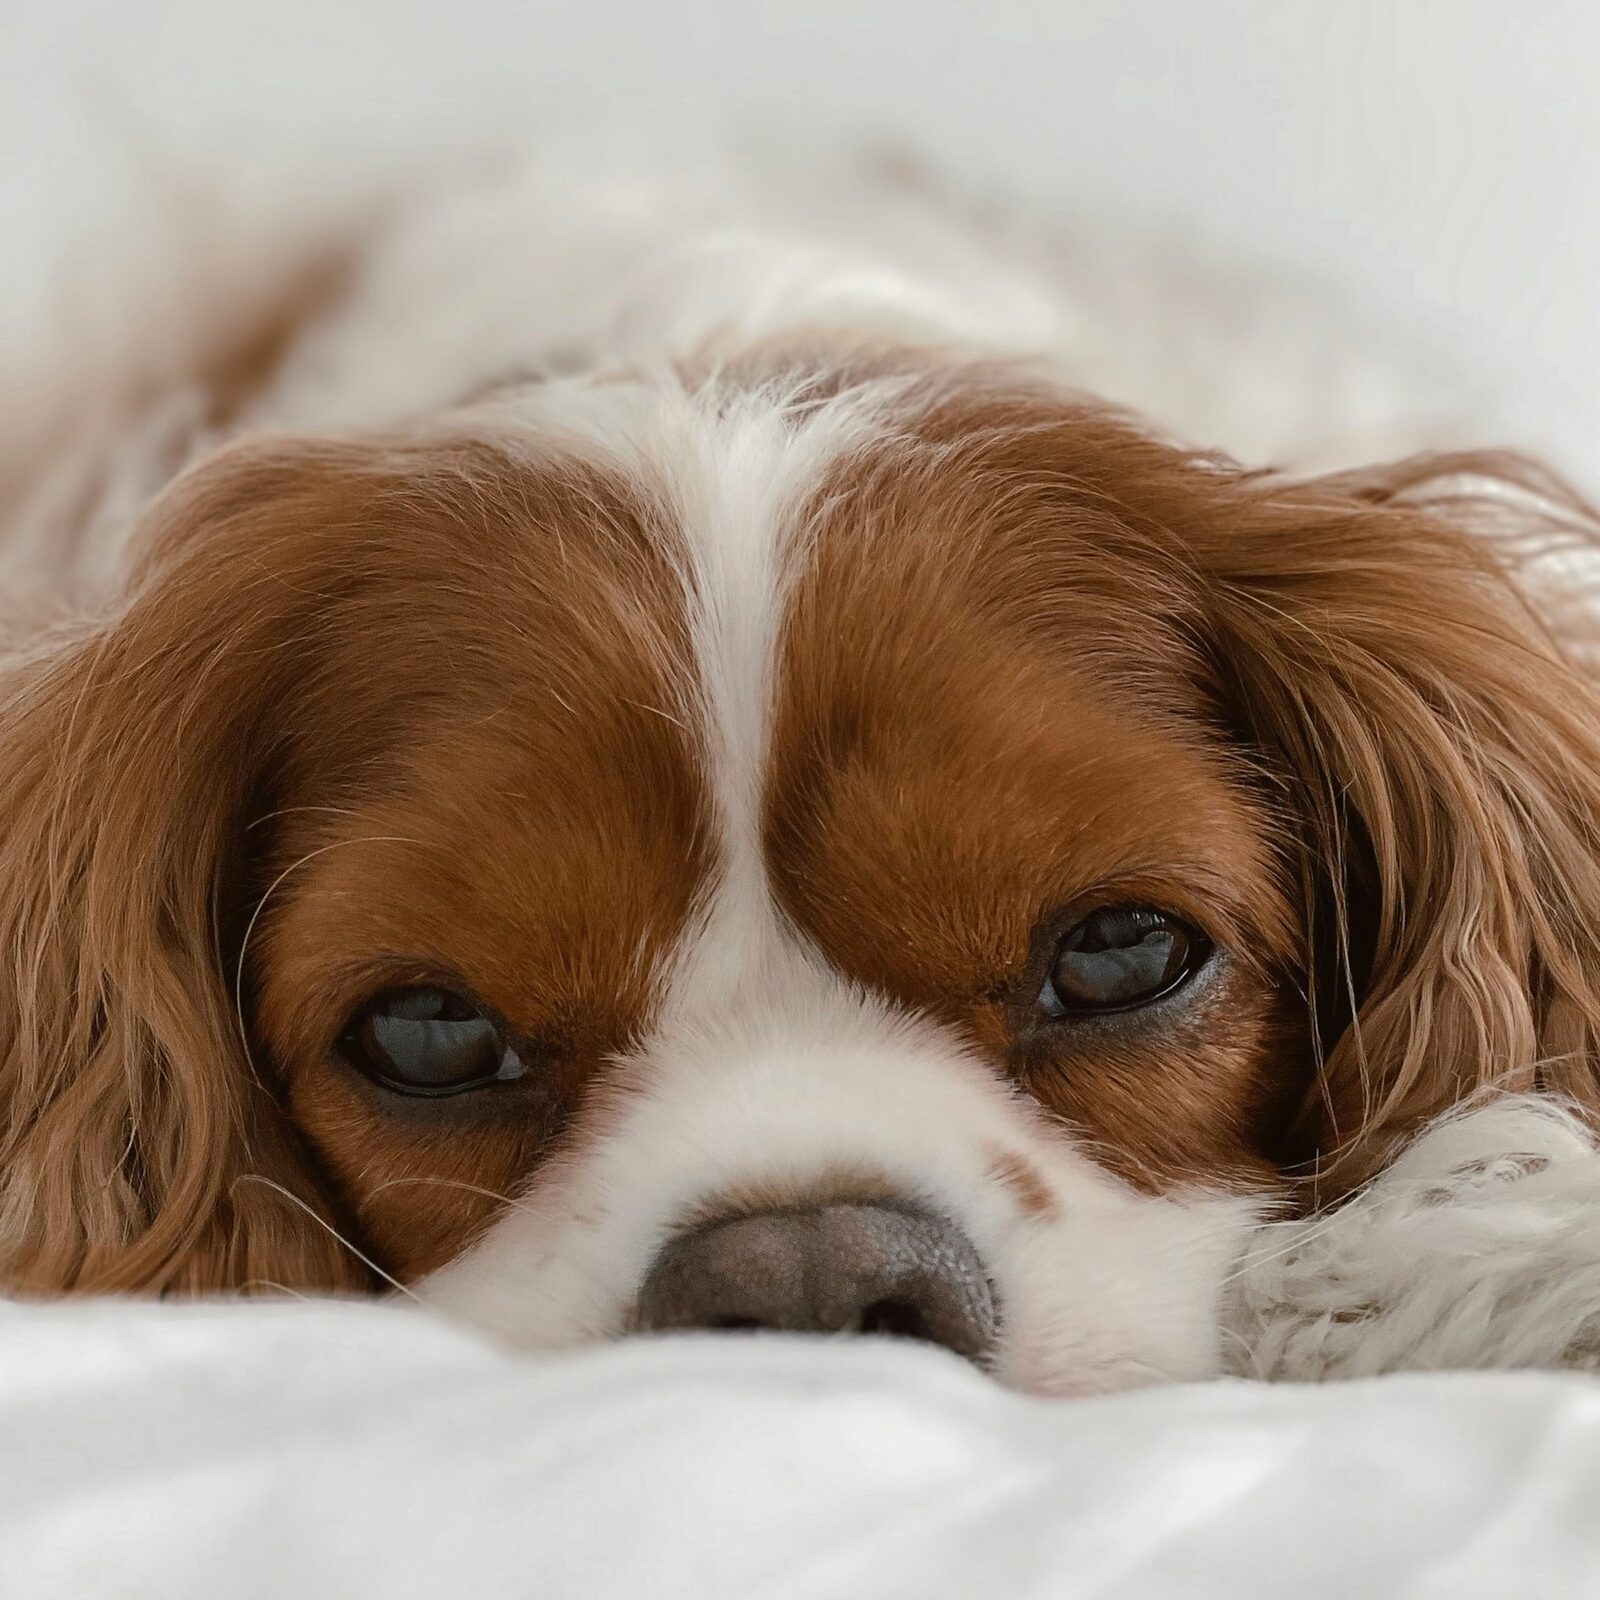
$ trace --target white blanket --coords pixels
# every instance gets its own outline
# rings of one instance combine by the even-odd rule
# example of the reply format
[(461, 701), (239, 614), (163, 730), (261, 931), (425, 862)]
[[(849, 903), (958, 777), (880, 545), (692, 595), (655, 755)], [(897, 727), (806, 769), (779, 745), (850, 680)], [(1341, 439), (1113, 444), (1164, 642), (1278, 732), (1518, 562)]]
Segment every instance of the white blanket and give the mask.
[(501, 1354), (413, 1310), (376, 1304), (130, 1305), (0, 1306), (0, 1597), (17, 1600), (103, 1596), (214, 1600), (437, 1596), (478, 1600), (889, 1600), (1285, 1596), (1297, 1600), (1600, 1594), (1600, 1378), (1527, 1374), (1417, 1375), (1311, 1387), (1224, 1382), (1076, 1402), (1019, 1399), (940, 1351), (885, 1342), (696, 1338), (633, 1342), (579, 1354), (531, 1359)]

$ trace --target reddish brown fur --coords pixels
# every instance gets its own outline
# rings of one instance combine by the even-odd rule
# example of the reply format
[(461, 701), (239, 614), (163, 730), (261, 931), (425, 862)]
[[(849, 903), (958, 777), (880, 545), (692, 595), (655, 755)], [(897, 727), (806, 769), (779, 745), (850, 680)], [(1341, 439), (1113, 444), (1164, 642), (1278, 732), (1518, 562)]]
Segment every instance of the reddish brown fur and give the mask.
[[(1415, 1122), (1486, 1083), (1550, 1087), (1597, 1106), (1600, 730), (1595, 688), (1539, 630), (1508, 573), (1516, 550), (1468, 538), (1428, 486), (1471, 460), (1302, 486), (1181, 455), (1094, 408), (948, 369), (930, 380), (903, 431), (842, 464), (814, 505), (814, 549), (783, 637), (766, 821), (774, 886), (787, 911), (849, 978), (948, 1022), (1138, 1184), (1265, 1180), (1301, 1154), (1334, 1186), (1357, 1179)], [(584, 1104), (596, 1069), (649, 1023), (656, 970), (713, 868), (670, 526), (641, 490), (577, 465), (528, 466), (484, 445), (243, 446), (177, 484), (151, 513), (123, 604), (98, 626), (37, 644), (9, 672), (0, 724), (0, 926), (11, 974), (0, 1002), (0, 1282), (29, 1290), (359, 1285), (368, 1280), (327, 1229), (342, 1227), (402, 1278), (428, 1270), (473, 1237)], [(1202, 923), (1233, 956), (1217, 985), (1167, 1032), (1044, 1034), (1026, 1020), (1042, 925), (1074, 901), (1107, 894), (1156, 900)], [(337, 1060), (342, 1021), (374, 987), (456, 975), (502, 1012), (549, 1073), (513, 1122), (390, 1102)], [(1036, 1209), (1040, 1185), (996, 1151), (995, 1178)], [(1355, 1027), (1338, 1021), (1345, 990), (1359, 993)]]
[(1055, 1199), (1048, 1185), (1033, 1164), (1022, 1154), (995, 1147), (989, 1153), (989, 1171), (993, 1178), (1011, 1192), (1019, 1207), (1025, 1214), (1047, 1220), (1053, 1219), (1058, 1214)]
[[(95, 638), (42, 661), (15, 686), (6, 742), (6, 923), (15, 959), (14, 1005), (0, 1012), (4, 1062), (0, 1165), (8, 1180), (0, 1245), (5, 1280), (20, 1287), (163, 1288), (264, 1282), (330, 1286), (363, 1276), (313, 1217), (355, 1225), (392, 1269), (412, 1274), (440, 1261), (487, 1215), (569, 1109), (587, 1064), (620, 1047), (650, 1004), (651, 958), (673, 938), (704, 868), (700, 795), (674, 696), (686, 643), (665, 562), (671, 538), (631, 496), (592, 470), (517, 468), (476, 448), (279, 446), (235, 451), (178, 486), (148, 532), (128, 611)], [(328, 1058), (344, 1018), (364, 994), (415, 975), (419, 961), (434, 975), (460, 972), (537, 1046), (555, 1081), (522, 1126), (442, 1131), (415, 1107), (395, 1109)], [(234, 985), (239, 975), (254, 1049), (244, 1058)], [(612, 782), (620, 759), (637, 783)]]

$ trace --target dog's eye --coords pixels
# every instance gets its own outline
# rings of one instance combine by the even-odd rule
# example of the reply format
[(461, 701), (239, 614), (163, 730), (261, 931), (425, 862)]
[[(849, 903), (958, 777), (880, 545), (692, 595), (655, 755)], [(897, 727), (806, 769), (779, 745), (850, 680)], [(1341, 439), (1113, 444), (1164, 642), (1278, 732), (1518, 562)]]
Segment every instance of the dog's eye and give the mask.
[(496, 1024), (470, 1001), (442, 987), (416, 987), (385, 991), (358, 1011), (345, 1035), (346, 1050), (360, 1070), (386, 1086), (411, 1094), (447, 1095), (524, 1075), (524, 1067), (514, 1050), (506, 1044)]
[(1052, 1017), (1130, 1009), (1145, 1005), (1180, 987), (1204, 962), (1208, 945), (1201, 934), (1179, 918), (1155, 908), (1133, 904), (1097, 908), (1072, 926), (1060, 940), (1038, 1000), (1040, 1010)]

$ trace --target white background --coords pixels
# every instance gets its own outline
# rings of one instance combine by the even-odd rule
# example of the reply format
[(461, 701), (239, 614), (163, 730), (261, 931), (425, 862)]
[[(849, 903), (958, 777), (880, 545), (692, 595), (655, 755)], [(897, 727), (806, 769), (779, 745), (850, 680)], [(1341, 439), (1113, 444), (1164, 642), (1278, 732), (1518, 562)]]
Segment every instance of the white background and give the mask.
[(1398, 339), (1467, 357), (1495, 388), (1515, 442), (1541, 449), (1595, 487), (1600, 466), (1600, 0), (806, 0), (395, 0), (360, 5), (284, 0), (260, 7), (223, 0), (0, 0), (0, 269), (8, 327), (27, 320), (62, 248), (139, 162), (251, 145), (364, 151), (459, 139), (493, 124), (540, 132), (603, 119), (756, 125), (802, 139), (885, 134), (929, 153), (960, 180), (1006, 191), (1081, 219), (1116, 213), (1330, 285)]

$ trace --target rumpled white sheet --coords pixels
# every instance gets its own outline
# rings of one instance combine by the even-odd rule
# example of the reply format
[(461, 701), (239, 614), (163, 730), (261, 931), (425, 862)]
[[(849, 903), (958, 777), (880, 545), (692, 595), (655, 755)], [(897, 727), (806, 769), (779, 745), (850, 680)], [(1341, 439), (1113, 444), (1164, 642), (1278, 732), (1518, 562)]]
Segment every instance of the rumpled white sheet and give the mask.
[(1076, 1403), (1019, 1399), (938, 1350), (873, 1341), (681, 1339), (635, 1342), (562, 1357), (513, 1358), (415, 1312), (376, 1304), (0, 1306), (0, 1595), (6, 1600), (103, 1596), (214, 1600), (437, 1596), (492, 1600), (895, 1600), (1159, 1597), (1574, 1597), (1600, 1593), (1600, 1379), (1508, 1373), (1401, 1377), (1311, 1388), (1220, 1382)]

